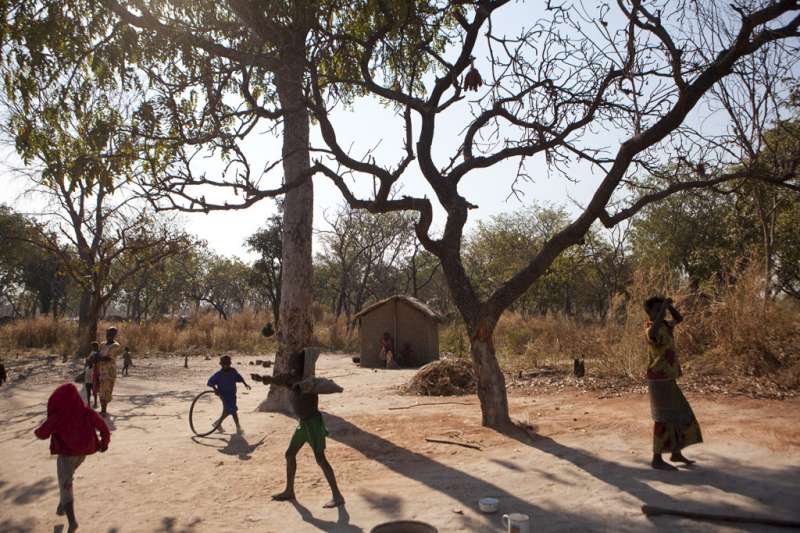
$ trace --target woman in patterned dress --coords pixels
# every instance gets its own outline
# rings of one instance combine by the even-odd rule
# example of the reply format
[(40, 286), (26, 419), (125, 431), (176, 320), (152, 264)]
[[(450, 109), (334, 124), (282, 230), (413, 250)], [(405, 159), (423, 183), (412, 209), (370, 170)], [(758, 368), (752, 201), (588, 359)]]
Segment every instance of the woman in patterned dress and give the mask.
[(121, 345), (114, 340), (117, 334), (117, 329), (111, 326), (106, 332), (106, 342), (101, 345), (96, 364), (97, 371), (99, 379), (99, 394), (101, 406), (101, 415), (106, 416), (108, 403), (112, 400), (114, 386), (116, 378), (117, 354)]
[[(683, 456), (682, 449), (692, 444), (703, 442), (700, 427), (687, 400), (676, 383), (676, 379), (683, 374), (676, 355), (673, 331), (675, 326), (684, 319), (673, 305), (671, 299), (654, 295), (643, 304), (650, 320), (647, 324), (647, 339), (649, 347), (649, 361), (647, 376), (651, 405), (651, 412), (654, 422), (652, 467), (661, 470), (677, 470), (662, 459), (662, 453), (671, 452), (670, 461), (690, 464), (695, 463)], [(672, 315), (672, 320), (665, 320), (667, 311)]]

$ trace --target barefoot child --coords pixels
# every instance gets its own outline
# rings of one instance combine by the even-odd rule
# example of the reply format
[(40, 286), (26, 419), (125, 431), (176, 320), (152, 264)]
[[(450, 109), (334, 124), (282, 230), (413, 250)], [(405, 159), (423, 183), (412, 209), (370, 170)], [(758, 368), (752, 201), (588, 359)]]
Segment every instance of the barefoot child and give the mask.
[(97, 392), (94, 385), (96, 374), (96, 357), (99, 351), (99, 342), (91, 342), (91, 352), (85, 361), (84, 382), (86, 397), (86, 401), (87, 405), (91, 405), (91, 398), (92, 392), (94, 392), (95, 400), (94, 406), (97, 407)]
[(210, 377), (207, 383), (221, 398), (223, 402), (223, 412), (221, 417), (215, 424), (220, 432), (222, 431), (222, 422), (228, 415), (232, 416), (236, 426), (237, 433), (242, 433), (242, 429), (238, 418), (237, 410), (238, 412), (236, 397), (236, 383), (243, 383), (248, 390), (252, 388), (237, 371), (231, 367), (232, 362), (230, 357), (226, 355), (220, 358), (220, 365), (222, 368)]
[[(676, 355), (673, 334), (674, 327), (684, 319), (672, 303), (672, 299), (655, 296), (648, 299), (644, 305), (650, 320), (647, 324), (647, 337), (650, 353), (647, 376), (651, 405), (651, 412), (654, 422), (653, 449), (652, 467), (661, 470), (677, 470), (663, 460), (662, 453), (671, 452), (670, 461), (688, 464), (695, 463), (682, 455), (682, 449), (692, 444), (703, 442), (700, 427), (689, 404), (675, 381), (683, 374)], [(668, 310), (674, 320), (664, 320)]]
[(91, 378), (93, 402), (93, 408), (98, 409), (98, 397), (100, 386), (100, 376), (97, 361), (98, 363), (99, 351), (99, 343), (93, 341), (92, 346), (93, 351), (90, 356), (93, 362), (92, 373)]
[[(289, 388), (292, 408), (299, 419), (299, 423), (292, 437), (288, 448), (285, 453), (287, 475), (285, 491), (272, 496), (273, 501), (295, 500), (294, 484), (297, 465), (296, 456), (303, 445), (307, 443), (311, 446), (316, 460), (326, 478), (332, 492), (332, 498), (328, 503), (324, 504), (324, 508), (333, 508), (344, 504), (344, 499), (337, 485), (334, 472), (324, 453), (327, 433), (321, 413), (318, 408), (319, 393), (342, 392), (341, 387), (328, 380), (321, 380), (314, 378), (314, 370), (318, 353), (315, 349), (306, 348), (305, 350), (291, 354), (289, 358), (289, 373), (270, 377), (253, 374), (252, 378), (267, 385), (272, 384)], [(324, 381), (328, 391), (322, 390), (319, 386)]]
[(134, 366), (132, 362), (132, 358), (130, 354), (129, 347), (125, 347), (123, 355), (123, 363), (122, 376), (128, 376), (129, 367)]
[(87, 456), (97, 451), (106, 452), (110, 439), (110, 432), (103, 419), (94, 411), (83, 403), (77, 388), (71, 382), (57, 387), (48, 400), (46, 421), (34, 433), (40, 439), (50, 438), (50, 450), (52, 455), (57, 455), (57, 473), (60, 497), (56, 513), (60, 516), (66, 514), (69, 522), (69, 532), (74, 532), (78, 527), (74, 510), (73, 479), (75, 471)]

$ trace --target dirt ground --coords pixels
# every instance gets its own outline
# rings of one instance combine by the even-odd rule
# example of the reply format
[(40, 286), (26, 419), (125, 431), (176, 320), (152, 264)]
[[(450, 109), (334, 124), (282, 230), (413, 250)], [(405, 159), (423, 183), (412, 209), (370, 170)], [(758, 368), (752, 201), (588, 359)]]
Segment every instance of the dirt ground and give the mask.
[[(323, 355), (316, 373), (333, 378), (346, 389), (343, 394), (320, 397), (329, 432), (328, 454), (348, 504), (334, 511), (321, 508), (330, 493), (308, 447), (300, 453), (295, 503), (273, 503), (268, 496), (281, 490), (285, 478), (283, 453), (296, 423), (287, 416), (254, 412), (265, 391), (260, 384), (238, 396), (245, 436), (236, 436), (229, 420), (225, 434), (193, 439), (187, 424), (189, 404), (217, 366), (216, 359), (192, 358), (186, 370), (182, 358), (140, 359), (129, 377), (120, 377), (110, 409), (113, 432), (109, 452), (89, 457), (75, 475), (76, 509), (82, 532), (292, 532), (315, 531), (366, 532), (381, 522), (411, 518), (431, 523), (441, 531), (502, 531), (501, 514), (520, 511), (531, 516), (532, 531), (770, 531), (767, 527), (704, 523), (667, 517), (649, 519), (640, 512), (642, 503), (716, 513), (757, 514), (800, 521), (800, 402), (688, 395), (701, 424), (706, 443), (687, 450), (687, 455), (700, 461), (695, 467), (665, 473), (649, 469), (651, 424), (647, 396), (639, 394), (603, 399), (598, 392), (572, 390), (544, 396), (514, 389), (510, 398), (512, 415), (535, 426), (536, 438), (527, 443), (481, 428), (476, 397), (424, 398), (400, 395), (396, 388), (411, 377), (413, 370), (378, 371), (357, 368), (346, 355)], [(31, 432), (43, 418), (48, 394), (72, 370), (54, 358), (4, 359), (13, 381), (0, 388), (0, 533), (62, 532), (65, 521), (53, 514), (58, 500), (54, 460), (45, 441), (38, 441)], [(500, 512), (488, 516), (477, 511), (477, 500), (486, 495), (500, 498)], [(451, 439), (478, 445), (480, 450), (425, 441), (426, 437)], [(248, 377), (254, 357), (235, 357), (238, 369)], [(389, 409), (429, 402), (457, 402), (404, 409)]]

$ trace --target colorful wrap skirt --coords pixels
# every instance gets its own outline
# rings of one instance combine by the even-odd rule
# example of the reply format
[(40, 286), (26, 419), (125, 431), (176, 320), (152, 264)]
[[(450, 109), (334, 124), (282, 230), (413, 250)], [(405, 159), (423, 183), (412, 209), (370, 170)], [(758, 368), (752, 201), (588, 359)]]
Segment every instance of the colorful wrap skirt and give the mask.
[(703, 442), (699, 424), (687, 400), (678, 386), (675, 380), (668, 379), (662, 380), (648, 380), (651, 409), (651, 414), (654, 421), (653, 446), (653, 452), (658, 454), (668, 452), (676, 453), (690, 445)]

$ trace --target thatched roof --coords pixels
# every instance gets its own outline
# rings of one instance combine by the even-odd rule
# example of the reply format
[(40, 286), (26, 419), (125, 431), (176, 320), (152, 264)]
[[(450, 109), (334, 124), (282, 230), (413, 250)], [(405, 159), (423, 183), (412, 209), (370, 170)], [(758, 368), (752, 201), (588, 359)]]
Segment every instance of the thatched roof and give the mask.
[(357, 319), (368, 314), (384, 305), (396, 300), (402, 301), (434, 320), (438, 322), (444, 322), (444, 318), (425, 303), (413, 297), (405, 295), (395, 295), (379, 301), (363, 309), (352, 318)]

